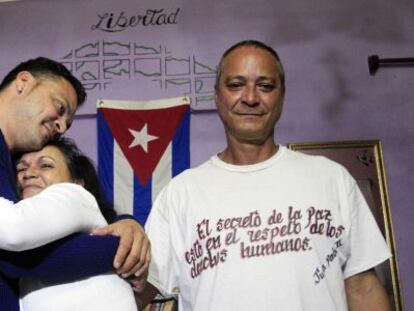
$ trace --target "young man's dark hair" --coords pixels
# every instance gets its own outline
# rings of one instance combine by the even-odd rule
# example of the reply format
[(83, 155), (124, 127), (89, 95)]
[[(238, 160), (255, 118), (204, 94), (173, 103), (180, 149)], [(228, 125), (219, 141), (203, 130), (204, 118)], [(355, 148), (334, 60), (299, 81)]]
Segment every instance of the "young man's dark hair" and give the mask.
[(37, 57), (39, 58), (30, 59), (26, 61), (19, 64), (6, 75), (0, 85), (0, 91), (7, 87), (11, 82), (15, 80), (19, 72), (26, 71), (30, 72), (35, 78), (49, 78), (58, 77), (66, 79), (70, 83), (74, 89), (76, 93), (77, 99), (77, 106), (79, 107), (85, 102), (86, 98), (86, 92), (83, 86), (79, 80), (62, 64), (56, 61), (43, 57)]

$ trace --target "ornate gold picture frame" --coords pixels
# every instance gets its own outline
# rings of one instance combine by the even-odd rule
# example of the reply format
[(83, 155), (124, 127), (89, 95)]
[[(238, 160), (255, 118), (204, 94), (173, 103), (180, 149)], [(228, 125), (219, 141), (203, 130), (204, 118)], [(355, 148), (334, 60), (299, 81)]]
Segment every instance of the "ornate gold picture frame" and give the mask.
[(395, 311), (404, 311), (402, 292), (397, 261), (397, 256), (389, 201), (386, 182), (386, 178), (381, 145), (380, 140), (367, 140), (363, 141), (350, 141), (328, 142), (302, 143), (290, 143), (287, 148), (309, 154), (325, 156), (343, 165), (352, 175), (356, 180), (382, 232), (385, 237), (393, 256), (386, 262), (376, 268), (377, 273), (384, 285)]

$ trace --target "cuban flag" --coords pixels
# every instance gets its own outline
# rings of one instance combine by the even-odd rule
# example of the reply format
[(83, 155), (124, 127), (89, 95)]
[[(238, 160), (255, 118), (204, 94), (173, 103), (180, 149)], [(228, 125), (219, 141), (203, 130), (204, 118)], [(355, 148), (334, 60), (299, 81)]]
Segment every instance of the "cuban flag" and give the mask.
[(126, 101), (98, 100), (97, 107), (98, 151), (98, 170), (101, 181), (108, 200), (112, 203), (118, 214), (132, 214), (144, 225), (153, 202), (159, 192), (173, 177), (189, 167), (190, 160), (189, 143), (190, 101), (188, 97), (174, 98), (141, 102), (137, 101)]

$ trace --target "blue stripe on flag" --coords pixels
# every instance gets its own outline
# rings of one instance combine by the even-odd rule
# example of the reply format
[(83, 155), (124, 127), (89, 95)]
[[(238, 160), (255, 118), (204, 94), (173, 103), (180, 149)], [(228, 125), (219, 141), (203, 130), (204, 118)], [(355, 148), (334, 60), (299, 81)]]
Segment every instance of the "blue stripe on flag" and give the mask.
[(113, 159), (114, 139), (112, 135), (110, 130), (107, 125), (102, 112), (98, 109), (97, 115), (98, 147), (98, 171), (99, 177), (105, 193), (107, 199), (109, 203), (114, 204), (114, 189), (113, 185), (114, 181), (114, 166)]
[(190, 108), (184, 115), (180, 124), (173, 138), (172, 143), (172, 176), (176, 176), (190, 166), (190, 134), (189, 136), (190, 128)]
[(152, 177), (149, 181), (145, 187), (141, 186), (141, 185), (134, 173), (134, 197), (133, 201), (134, 207), (133, 211), (134, 215), (142, 225), (144, 225), (151, 209), (152, 203)]

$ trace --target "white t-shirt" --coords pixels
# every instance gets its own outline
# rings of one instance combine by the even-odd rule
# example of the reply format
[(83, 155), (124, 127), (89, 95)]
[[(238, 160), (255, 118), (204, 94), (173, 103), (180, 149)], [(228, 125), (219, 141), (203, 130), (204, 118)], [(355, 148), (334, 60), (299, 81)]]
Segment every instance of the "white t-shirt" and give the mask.
[(227, 164), (215, 156), (197, 168), (188, 170), (173, 179), (161, 193), (155, 202), (146, 225), (146, 230), (151, 242), (152, 259), (148, 281), (163, 292), (170, 293), (179, 288), (179, 311), (196, 310), (274, 310), (305, 311), (316, 310), (348, 310), (343, 279), (371, 268), (389, 258), (390, 253), (370, 211), (354, 180), (343, 167), (323, 157), (310, 156), (291, 151), (281, 146), (273, 157), (259, 164), (240, 166)]
[[(50, 186), (37, 195), (14, 204), (4, 198), (0, 198), (0, 248), (15, 251), (30, 249), (43, 245), (66, 236), (75, 232), (84, 231), (89, 231), (96, 227), (108, 225), (101, 213), (94, 197), (81, 186), (71, 183), (58, 183)], [(72, 282), (59, 284), (45, 281), (30, 279), (21, 279), (20, 284), (20, 310), (25, 311), (53, 311), (94, 310), (107, 311), (120, 310), (133, 311), (137, 309), (132, 289), (129, 283), (122, 279), (114, 273), (110, 273)]]

